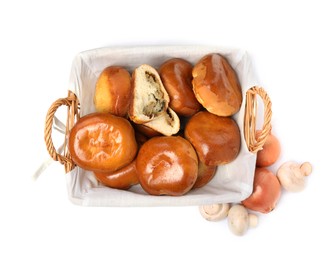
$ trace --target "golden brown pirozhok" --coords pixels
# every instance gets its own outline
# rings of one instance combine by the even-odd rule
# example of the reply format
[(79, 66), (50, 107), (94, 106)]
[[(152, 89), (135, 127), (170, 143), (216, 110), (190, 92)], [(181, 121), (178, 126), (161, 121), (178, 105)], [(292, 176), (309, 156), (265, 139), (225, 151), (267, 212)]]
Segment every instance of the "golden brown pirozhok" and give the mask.
[(144, 143), (139, 151), (136, 161), (136, 165), (139, 182), (144, 190), (148, 193), (154, 195), (169, 195), (178, 196), (187, 193), (193, 186), (196, 181), (198, 172), (198, 162), (196, 153), (190, 142), (179, 136), (175, 136), (165, 137), (155, 137)]
[(193, 78), (193, 90), (198, 101), (211, 113), (221, 116), (231, 116), (239, 111), (242, 103), (242, 91), (236, 73), (225, 58), (219, 54), (208, 54), (198, 61), (194, 67), (192, 72)]
[(135, 138), (135, 132), (129, 121), (124, 118), (105, 113), (93, 113), (80, 118), (70, 132), (68, 147), (73, 160), (78, 166), (84, 169), (92, 171), (107, 172), (115, 171), (129, 164), (134, 159), (137, 152), (137, 144)]

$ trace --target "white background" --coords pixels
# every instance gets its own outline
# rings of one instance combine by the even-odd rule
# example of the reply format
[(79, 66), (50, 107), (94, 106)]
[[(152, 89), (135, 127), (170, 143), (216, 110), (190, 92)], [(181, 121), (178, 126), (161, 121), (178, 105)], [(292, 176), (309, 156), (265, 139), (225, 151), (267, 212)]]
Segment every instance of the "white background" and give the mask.
[[(332, 194), (331, 153), (331, 107), (332, 42), (331, 38), (332, 10), (327, 1), (273, 1), (191, 1), (101, 1), (68, 1), (64, 4), (42, 1), (9, 1), (0, 3), (0, 52), (1, 98), (0, 103), (1, 123), (0, 134), (1, 138), (0, 237), (0, 259), (191, 259), (241, 259), (245, 258), (266, 259), (332, 259), (331, 244), (328, 240), (332, 230), (331, 198)], [(261, 83), (268, 92), (273, 103), (273, 131), (280, 139), (283, 153), (275, 167), (288, 160), (311, 161), (315, 170), (308, 180), (307, 188), (301, 193), (283, 193), (277, 208), (270, 214), (260, 216), (259, 226), (242, 237), (236, 237), (228, 230), (227, 221), (213, 223), (205, 221), (200, 215), (197, 207), (123, 208), (90, 208), (75, 206), (68, 201), (63, 166), (54, 162), (35, 183), (31, 179), (33, 173), (48, 155), (43, 140), (43, 129), (46, 112), (51, 103), (59, 97), (65, 97), (72, 59), (78, 52), (103, 46), (134, 45), (150, 45), (155, 44), (212, 44), (246, 49), (252, 58)]]

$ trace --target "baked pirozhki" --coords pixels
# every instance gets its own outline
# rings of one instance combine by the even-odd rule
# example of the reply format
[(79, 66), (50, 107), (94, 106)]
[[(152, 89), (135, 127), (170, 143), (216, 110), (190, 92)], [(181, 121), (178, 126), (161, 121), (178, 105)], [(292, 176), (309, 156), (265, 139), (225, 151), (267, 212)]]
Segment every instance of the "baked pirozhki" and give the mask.
[(200, 188), (204, 186), (212, 180), (215, 175), (217, 170), (217, 166), (208, 166), (203, 163), (200, 161), (199, 160), (198, 167), (198, 177), (193, 187), (194, 188)]
[(222, 55), (213, 53), (205, 56), (197, 62), (192, 71), (193, 79), (193, 89), (197, 99), (209, 112), (219, 116), (231, 116), (239, 111), (242, 103), (242, 91), (236, 73), (226, 59)]
[(97, 81), (95, 89), (94, 101), (95, 107), (97, 112), (105, 112), (110, 113), (117, 116), (125, 117), (128, 113), (132, 90), (131, 81), (131, 77), (128, 71), (122, 67), (116, 66), (109, 66), (102, 71)]
[(137, 153), (137, 144), (135, 138), (135, 133), (133, 128), (128, 120), (124, 118), (115, 116), (108, 113), (92, 113), (79, 119), (71, 130), (69, 135), (68, 148), (73, 161), (80, 167), (86, 170), (102, 172), (113, 172), (129, 164), (135, 157)]
[(132, 121), (139, 124), (145, 123), (150, 121), (160, 116), (165, 113), (169, 103), (169, 95), (165, 89), (158, 73), (154, 68), (147, 64), (143, 64), (135, 69), (133, 73), (132, 78), (133, 92), (130, 104), (129, 112), (129, 116)]
[(159, 69), (159, 73), (165, 88), (169, 95), (170, 99), (169, 105), (178, 115), (183, 116), (191, 116), (197, 112), (201, 109), (201, 105), (197, 100), (194, 94), (192, 84), (192, 65), (187, 61), (183, 59), (177, 58), (173, 58), (168, 60), (161, 65)]
[(168, 107), (169, 103), (169, 95), (165, 89), (158, 73), (153, 67), (143, 64), (134, 70), (132, 79), (133, 91), (129, 112), (129, 116), (132, 121), (137, 124), (142, 124), (152, 129), (161, 134), (168, 136), (176, 134), (180, 128), (180, 121), (178, 116), (172, 109)]
[(150, 138), (153, 137), (162, 135), (162, 134), (155, 130), (143, 124), (137, 124), (133, 123), (134, 128), (136, 132), (137, 134), (137, 132), (143, 134), (145, 136)]
[(176, 134), (177, 134), (180, 129), (180, 120), (176, 113), (170, 108), (167, 108), (165, 112), (158, 117), (150, 121), (143, 124), (144, 125), (162, 134), (162, 135), (169, 136)]
[(121, 189), (125, 190), (130, 188), (132, 186), (138, 184), (138, 181), (136, 169), (136, 160), (133, 160), (131, 163), (118, 170), (114, 172), (94, 172), (94, 174), (98, 181), (102, 183), (104, 185), (112, 188)]
[(190, 118), (185, 128), (185, 137), (194, 147), (201, 162), (208, 166), (215, 166), (229, 163), (235, 159), (240, 151), (241, 139), (239, 127), (233, 119), (229, 117), (222, 117), (212, 114), (207, 111), (201, 111)]
[(142, 188), (148, 193), (152, 195), (167, 195), (178, 196), (183, 195), (191, 189), (196, 181), (198, 172), (198, 161), (196, 153), (192, 145), (184, 138), (177, 136), (165, 136), (161, 137), (154, 137), (144, 143), (138, 153), (136, 160), (137, 175)]

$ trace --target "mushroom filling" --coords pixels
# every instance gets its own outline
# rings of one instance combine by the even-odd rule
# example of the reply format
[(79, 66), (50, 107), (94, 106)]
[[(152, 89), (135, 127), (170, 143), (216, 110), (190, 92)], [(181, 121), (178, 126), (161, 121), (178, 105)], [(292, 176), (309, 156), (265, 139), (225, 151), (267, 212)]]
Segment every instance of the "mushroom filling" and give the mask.
[(173, 115), (169, 110), (168, 108), (166, 111), (166, 112), (168, 116), (167, 118), (167, 122), (171, 127), (174, 123), (174, 119)]
[(165, 106), (164, 94), (160, 88), (160, 86), (156, 79), (155, 75), (152, 74), (146, 71), (145, 74), (146, 81), (147, 85), (146, 85), (148, 90), (147, 93), (149, 93), (146, 97), (144, 104), (143, 110), (143, 114), (150, 118), (152, 118), (157, 115), (164, 110)]

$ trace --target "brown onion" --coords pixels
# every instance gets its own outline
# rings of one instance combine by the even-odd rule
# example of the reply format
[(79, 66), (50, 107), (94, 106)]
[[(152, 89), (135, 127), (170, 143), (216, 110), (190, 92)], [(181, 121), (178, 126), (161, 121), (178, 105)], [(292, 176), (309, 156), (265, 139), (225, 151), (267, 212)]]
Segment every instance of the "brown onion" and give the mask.
[(251, 195), (246, 199), (242, 203), (246, 208), (263, 213), (268, 213), (274, 209), (276, 205), (279, 200), (281, 193), (281, 187), (279, 182), (276, 176), (272, 172), (265, 168), (256, 168), (253, 186), (253, 191)]
[[(278, 140), (274, 135), (270, 133), (267, 138), (262, 150), (260, 150), (257, 154), (256, 166), (259, 167), (266, 167), (270, 166), (274, 163), (276, 162), (280, 155), (281, 150), (279, 141)], [(256, 134), (257, 135), (262, 131), (257, 131)]]

